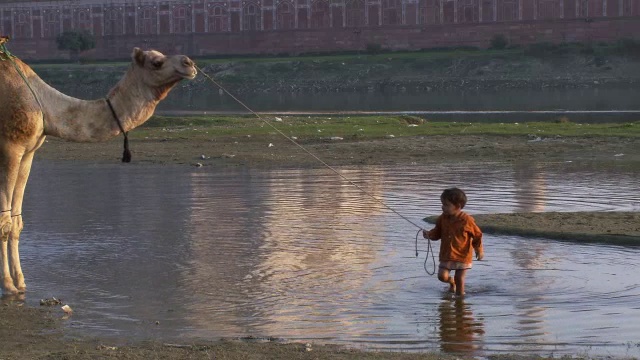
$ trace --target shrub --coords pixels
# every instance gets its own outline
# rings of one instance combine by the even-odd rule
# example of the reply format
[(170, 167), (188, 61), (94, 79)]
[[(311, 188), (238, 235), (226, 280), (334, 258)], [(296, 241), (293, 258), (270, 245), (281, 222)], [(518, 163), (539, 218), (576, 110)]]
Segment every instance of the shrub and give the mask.
[(491, 38), (490, 43), (490, 48), (493, 49), (500, 50), (505, 49), (508, 45), (508, 41), (506, 37), (502, 34), (496, 34)]
[(79, 31), (71, 30), (60, 33), (57, 37), (56, 42), (59, 50), (68, 50), (72, 59), (76, 61), (80, 52), (95, 48), (95, 39), (92, 34), (85, 30)]
[(370, 54), (377, 54), (381, 52), (382, 50), (382, 48), (381, 44), (375, 43), (367, 43), (366, 46), (366, 52)]
[(614, 47), (614, 51), (620, 54), (630, 56), (640, 56), (640, 41), (638, 40), (627, 38), (623, 38), (616, 43)]

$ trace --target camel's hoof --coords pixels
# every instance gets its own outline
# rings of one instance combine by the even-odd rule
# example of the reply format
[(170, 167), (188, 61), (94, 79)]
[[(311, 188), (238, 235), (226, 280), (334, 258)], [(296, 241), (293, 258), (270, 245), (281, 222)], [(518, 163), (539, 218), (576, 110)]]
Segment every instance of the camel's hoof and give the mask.
[(25, 283), (23, 274), (20, 274), (14, 277), (15, 280), (14, 283), (15, 286), (19, 292), (20, 293), (25, 293), (27, 288)]
[(20, 291), (15, 287), (11, 278), (7, 277), (3, 279), (3, 294), (6, 295), (13, 295), (20, 294)]

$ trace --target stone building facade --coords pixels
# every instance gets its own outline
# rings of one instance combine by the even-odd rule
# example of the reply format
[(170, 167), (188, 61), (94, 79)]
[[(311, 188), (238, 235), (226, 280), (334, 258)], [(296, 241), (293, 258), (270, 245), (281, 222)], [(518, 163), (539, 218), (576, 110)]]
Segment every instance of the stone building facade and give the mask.
[(370, 43), (393, 49), (411, 49), (458, 45), (486, 46), (491, 36), (497, 33), (507, 35), (513, 42), (613, 40), (617, 37), (639, 37), (640, 0), (192, 0), (153, 0), (135, 1), (113, 0), (68, 0), (64, 1), (0, 1), (0, 34), (12, 35), (12, 47), (24, 48), (28, 57), (40, 58), (63, 56), (55, 48), (55, 37), (67, 29), (85, 29), (94, 34), (99, 42), (93, 56), (104, 58), (127, 56), (120, 44), (149, 46), (197, 55), (264, 53), (294, 53), (320, 51), (360, 50)]

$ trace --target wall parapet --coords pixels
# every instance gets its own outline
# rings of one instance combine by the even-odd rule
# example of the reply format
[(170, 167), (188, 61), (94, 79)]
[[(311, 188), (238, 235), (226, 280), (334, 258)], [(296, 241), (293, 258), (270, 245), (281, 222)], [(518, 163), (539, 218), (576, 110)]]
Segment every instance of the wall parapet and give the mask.
[(97, 47), (84, 56), (103, 59), (127, 58), (134, 46), (197, 56), (256, 54), (294, 54), (315, 52), (362, 51), (372, 44), (391, 50), (415, 50), (439, 47), (462, 46), (488, 47), (493, 35), (502, 34), (512, 43), (613, 41), (622, 38), (640, 38), (640, 0), (219, 0), (173, 1), (65, 0), (59, 1), (19, 1), (0, 4), (0, 34), (12, 36), (11, 48), (27, 59), (67, 58), (69, 54), (56, 50), (55, 36), (66, 30), (85, 29), (96, 36)]

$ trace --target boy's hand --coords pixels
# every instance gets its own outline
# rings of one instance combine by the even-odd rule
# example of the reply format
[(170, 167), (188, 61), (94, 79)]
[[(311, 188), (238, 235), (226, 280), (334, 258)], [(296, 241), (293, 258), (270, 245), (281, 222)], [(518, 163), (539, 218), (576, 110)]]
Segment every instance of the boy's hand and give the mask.
[(428, 232), (427, 230), (423, 230), (423, 237), (428, 239)]
[(476, 258), (478, 261), (483, 260), (484, 256), (484, 253), (483, 252), (480, 252), (476, 253)]

